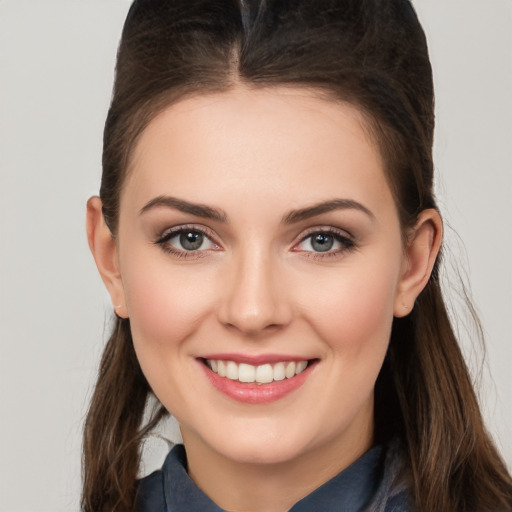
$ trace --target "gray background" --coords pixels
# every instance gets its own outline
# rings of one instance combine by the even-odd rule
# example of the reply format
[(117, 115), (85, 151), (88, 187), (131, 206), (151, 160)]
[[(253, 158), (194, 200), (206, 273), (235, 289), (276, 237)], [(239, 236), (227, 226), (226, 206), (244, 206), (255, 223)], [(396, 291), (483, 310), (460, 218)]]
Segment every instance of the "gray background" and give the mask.
[[(81, 427), (110, 315), (110, 304), (88, 251), (85, 235), (85, 202), (99, 187), (102, 126), (110, 97), (115, 51), (129, 0), (0, 0), (0, 479), (0, 512), (78, 510)], [(512, 467), (512, 391), (510, 362), (512, 358), (512, 79), (512, 0), (415, 0), (429, 40), (437, 90), (436, 167), (440, 174), (437, 191), (446, 221), (461, 237), (448, 230), (449, 257), (453, 263), (449, 279), (458, 271), (469, 273), (474, 299), (487, 333), (488, 360), (481, 373), (478, 364), (479, 350), (468, 341), (466, 317), (456, 312), (469, 361), (476, 375), (482, 373), (481, 402), (491, 432)], [(155, 467), (163, 456), (162, 445), (150, 448), (145, 471)], [(457, 293), (452, 293), (455, 311), (459, 302)]]

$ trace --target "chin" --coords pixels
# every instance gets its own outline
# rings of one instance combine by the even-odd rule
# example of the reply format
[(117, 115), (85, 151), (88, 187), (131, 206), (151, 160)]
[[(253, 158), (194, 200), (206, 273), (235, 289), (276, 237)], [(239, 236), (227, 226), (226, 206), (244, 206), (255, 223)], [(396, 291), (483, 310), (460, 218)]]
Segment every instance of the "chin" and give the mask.
[(275, 464), (284, 464), (292, 461), (303, 455), (303, 449), (296, 446), (283, 446), (282, 442), (278, 443), (256, 440), (250, 443), (233, 444), (225, 450), (223, 455), (231, 460), (240, 464), (270, 465)]
[(203, 441), (221, 456), (234, 462), (242, 464), (280, 464), (289, 462), (300, 457), (309, 451), (315, 442), (303, 433), (299, 436), (295, 436), (281, 430), (259, 429), (252, 428), (236, 432), (226, 430), (222, 433)]

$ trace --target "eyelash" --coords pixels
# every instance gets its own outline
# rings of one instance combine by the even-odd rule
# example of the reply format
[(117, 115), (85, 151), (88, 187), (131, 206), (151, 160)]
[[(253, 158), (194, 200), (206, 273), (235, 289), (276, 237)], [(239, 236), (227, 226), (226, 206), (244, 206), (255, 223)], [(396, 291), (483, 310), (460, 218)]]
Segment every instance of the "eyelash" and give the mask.
[(188, 226), (180, 226), (167, 231), (164, 234), (160, 235), (154, 243), (159, 246), (166, 253), (171, 254), (177, 258), (188, 259), (194, 258), (194, 259), (206, 257), (208, 250), (180, 250), (168, 243), (173, 238), (183, 233), (196, 233), (202, 235), (216, 246), (220, 246), (214, 240), (213, 233), (206, 229), (193, 226)]
[(294, 247), (317, 235), (327, 235), (333, 237), (335, 241), (339, 243), (342, 247), (336, 250), (329, 250), (324, 252), (316, 251), (306, 251), (296, 250), (296, 252), (302, 252), (306, 257), (325, 260), (327, 258), (339, 257), (343, 256), (345, 252), (353, 252), (357, 247), (355, 241), (351, 236), (333, 228), (314, 228), (309, 230)]
[[(352, 237), (345, 234), (333, 228), (313, 228), (302, 237), (294, 246), (294, 252), (301, 252), (305, 257), (318, 259), (322, 259), (342, 256), (346, 252), (351, 252), (357, 248), (356, 244)], [(216, 246), (221, 247), (215, 242), (215, 238), (211, 232), (202, 227), (184, 225), (174, 228), (161, 235), (155, 240), (154, 244), (159, 246), (165, 253), (169, 253), (178, 258), (186, 259), (207, 257), (210, 249), (196, 250), (180, 250), (168, 243), (173, 238), (183, 233), (191, 232), (199, 234), (203, 236)], [(342, 247), (336, 250), (329, 250), (324, 252), (316, 251), (296, 250), (295, 248), (309, 239), (318, 235), (325, 235), (333, 237)]]

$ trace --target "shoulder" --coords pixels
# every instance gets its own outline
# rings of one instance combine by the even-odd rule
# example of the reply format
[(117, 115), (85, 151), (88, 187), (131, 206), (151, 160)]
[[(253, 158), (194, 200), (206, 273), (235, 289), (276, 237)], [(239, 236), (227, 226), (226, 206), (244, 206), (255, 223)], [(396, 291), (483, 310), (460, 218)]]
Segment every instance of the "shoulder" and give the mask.
[(413, 505), (412, 492), (412, 481), (405, 450), (401, 442), (397, 438), (388, 444), (385, 454), (383, 465), (382, 478), (379, 487), (368, 511), (377, 512), (412, 512), (416, 509)]
[(183, 489), (187, 487), (186, 455), (183, 445), (177, 444), (172, 447), (163, 464), (161, 469), (154, 472), (138, 481), (137, 496), (137, 505), (136, 512), (167, 512), (170, 510), (183, 510), (180, 508), (176, 508), (176, 496), (180, 497), (183, 493)]
[(390, 498), (386, 504), (383, 512), (412, 512), (409, 496), (408, 492), (404, 490), (398, 494)]
[(137, 512), (166, 512), (167, 508), (165, 502), (164, 481), (162, 471), (158, 470), (139, 480), (137, 498)]

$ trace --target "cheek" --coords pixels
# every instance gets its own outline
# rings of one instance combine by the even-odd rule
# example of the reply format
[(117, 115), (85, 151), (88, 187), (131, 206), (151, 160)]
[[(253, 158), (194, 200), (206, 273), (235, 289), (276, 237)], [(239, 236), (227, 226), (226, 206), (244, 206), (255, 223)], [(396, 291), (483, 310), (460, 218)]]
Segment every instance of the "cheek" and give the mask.
[[(134, 348), (141, 368), (155, 394), (168, 410), (179, 411), (185, 406), (188, 396), (194, 393), (193, 389), (195, 382), (188, 374), (195, 369), (191, 367), (190, 348), (187, 342), (200, 327), (208, 313), (211, 300), (206, 289), (204, 276), (199, 272), (186, 272), (182, 269), (170, 266), (164, 257), (140, 258), (132, 253), (127, 264), (123, 269), (123, 279), (126, 303), (129, 315)], [(185, 390), (180, 383), (182, 379), (189, 384)]]
[(378, 362), (383, 358), (388, 345), (393, 316), (393, 307), (398, 273), (396, 267), (375, 264), (352, 268), (342, 268), (336, 277), (328, 279), (323, 283), (317, 283), (316, 292), (310, 299), (308, 309), (310, 318), (321, 338), (327, 341), (330, 351), (341, 352), (348, 366), (362, 359), (363, 364), (366, 359)]
[(157, 356), (175, 346), (179, 345), (199, 327), (210, 302), (207, 291), (206, 278), (201, 272), (187, 272), (179, 267), (166, 263), (165, 256), (151, 254), (152, 257), (142, 257), (131, 256), (123, 271), (123, 281), (126, 301), (135, 347), (150, 348), (157, 351), (153, 354)]
[[(368, 268), (363, 272), (352, 271), (341, 272), (338, 279), (325, 282), (321, 290), (309, 303), (309, 321), (315, 331), (316, 336), (324, 341), (325, 352), (325, 374), (330, 386), (324, 386), (316, 395), (319, 406), (331, 411), (328, 419), (325, 423), (325, 432), (338, 432), (341, 425), (345, 427), (356, 418), (364, 418), (373, 411), (373, 390), (388, 348), (393, 318), (393, 301), (396, 281), (393, 277), (393, 270), (389, 268), (387, 273)], [(362, 419), (361, 429), (366, 424)]]

